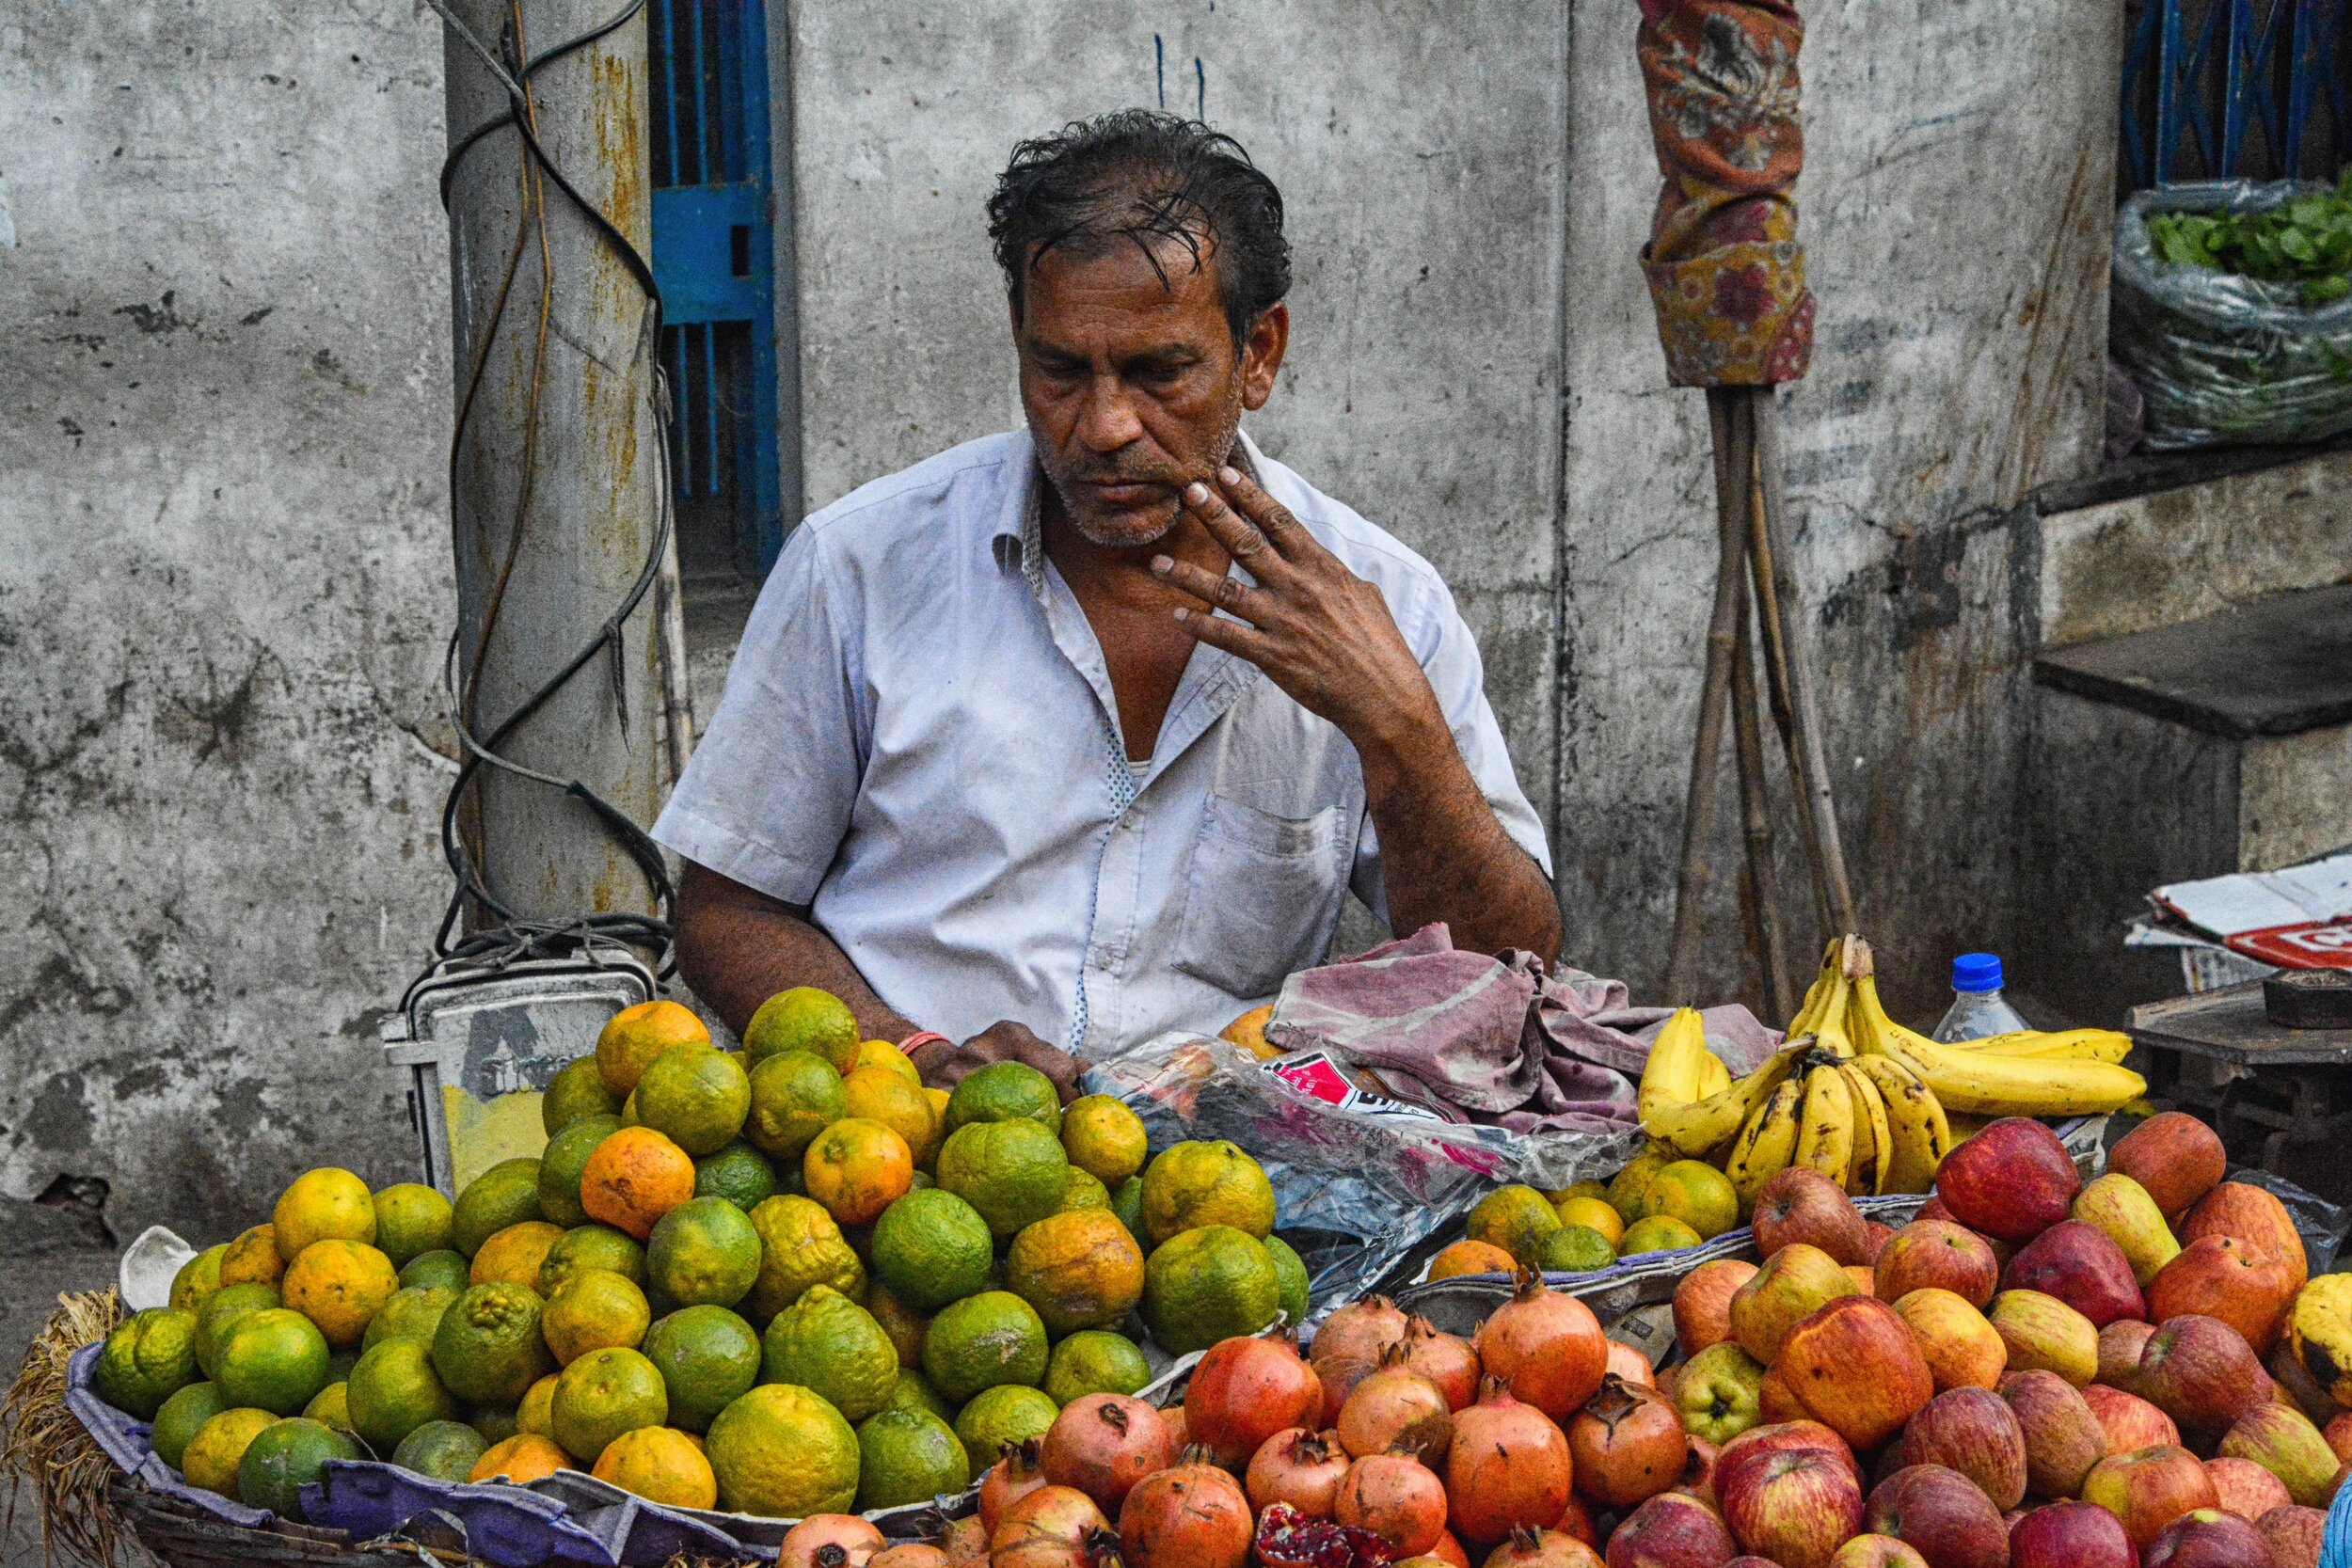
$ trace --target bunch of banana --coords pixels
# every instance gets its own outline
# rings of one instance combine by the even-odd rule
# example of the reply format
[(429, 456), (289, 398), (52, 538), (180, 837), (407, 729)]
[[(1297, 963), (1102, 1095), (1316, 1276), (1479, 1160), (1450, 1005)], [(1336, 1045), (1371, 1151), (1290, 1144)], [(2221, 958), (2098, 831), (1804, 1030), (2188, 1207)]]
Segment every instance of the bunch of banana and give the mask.
[(1752, 1210), (1759, 1190), (1781, 1169), (1798, 1164), (1819, 1170), (1854, 1196), (1927, 1192), (1952, 1138), (1934, 1095), (1903, 1065), (1888, 1057), (1846, 1057), (1816, 1043), (1798, 1059), (1797, 1070), (1776, 1086), (1723, 1155), (1723, 1165), (1745, 1210)]
[(1654, 1109), (1673, 1104), (1687, 1104), (1705, 1100), (1732, 1086), (1725, 1065), (1706, 1046), (1701, 1013), (1694, 1007), (1677, 1008), (1654, 1039), (1640, 1084), (1638, 1110), (1645, 1122)]

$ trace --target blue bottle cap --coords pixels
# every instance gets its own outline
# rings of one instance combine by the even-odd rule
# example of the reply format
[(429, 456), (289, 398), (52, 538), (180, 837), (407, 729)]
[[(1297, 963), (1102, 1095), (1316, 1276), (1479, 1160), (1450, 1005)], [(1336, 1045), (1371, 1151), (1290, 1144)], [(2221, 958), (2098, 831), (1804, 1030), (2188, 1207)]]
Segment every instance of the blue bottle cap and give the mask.
[(1959, 956), (1954, 959), (1952, 969), (1952, 985), (1955, 991), (1982, 992), (2000, 989), (2003, 983), (2001, 961), (1997, 956), (1990, 953), (1971, 953)]

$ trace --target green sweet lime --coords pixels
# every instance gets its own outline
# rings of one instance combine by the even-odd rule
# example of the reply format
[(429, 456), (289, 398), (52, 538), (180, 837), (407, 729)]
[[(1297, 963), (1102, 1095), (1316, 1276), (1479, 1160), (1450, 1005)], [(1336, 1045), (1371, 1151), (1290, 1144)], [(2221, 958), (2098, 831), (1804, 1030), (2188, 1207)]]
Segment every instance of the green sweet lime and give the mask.
[(175, 1274), (167, 1306), (196, 1313), (221, 1288), (220, 1272), (222, 1261), (228, 1250), (228, 1243), (208, 1247), (190, 1258)]
[(470, 1283), (470, 1271), (467, 1259), (455, 1251), (443, 1248), (421, 1253), (401, 1267), (398, 1277), (402, 1288), (442, 1286), (461, 1291)]
[(426, 1252), (446, 1248), (453, 1219), (453, 1205), (436, 1189), (420, 1183), (400, 1183), (376, 1191), (372, 1197), (376, 1219), (375, 1245), (397, 1270)]
[(884, 1409), (912, 1409), (928, 1411), (944, 1418), (951, 1419), (956, 1411), (917, 1370), (901, 1367)]
[(456, 1199), (450, 1232), (450, 1247), (469, 1259), (488, 1237), (511, 1226), (545, 1218), (540, 1203), (538, 1186), (541, 1161), (525, 1157), (501, 1162), (469, 1183)]
[(1008, 1291), (986, 1291), (949, 1305), (933, 1316), (925, 1342), (922, 1370), (934, 1386), (949, 1401), (967, 1402), (984, 1390), (1002, 1385), (1038, 1386), (1043, 1378), (1047, 1358), (1047, 1334), (1041, 1319), (1026, 1301)]
[(1142, 1180), (1140, 1176), (1130, 1176), (1109, 1191), (1109, 1205), (1113, 1213), (1140, 1243), (1143, 1236), (1142, 1207)]
[(430, 1421), (455, 1420), (462, 1409), (436, 1373), (428, 1342), (398, 1337), (383, 1341), (364, 1354), (346, 1385), (346, 1410), (353, 1430), (379, 1454), (389, 1454), (412, 1432)]
[(1253, 1334), (1272, 1323), (1281, 1307), (1281, 1280), (1263, 1244), (1246, 1232), (1225, 1226), (1208, 1226), (1182, 1232), (1152, 1251), (1147, 1260), (1140, 1311), (1156, 1343), (1174, 1355), (1206, 1349), (1224, 1338)]
[(432, 1342), (432, 1363), (442, 1383), (459, 1399), (477, 1404), (514, 1405), (538, 1377), (552, 1370), (553, 1360), (542, 1337), (540, 1323), (545, 1302), (534, 1290), (509, 1282), (496, 1281), (468, 1288), (442, 1315)]
[(861, 1461), (856, 1507), (861, 1512), (898, 1507), (961, 1493), (970, 1482), (970, 1462), (961, 1439), (946, 1420), (927, 1410), (885, 1407), (856, 1427)]
[(319, 1479), (326, 1460), (357, 1461), (365, 1456), (352, 1436), (323, 1422), (300, 1417), (280, 1419), (256, 1435), (245, 1449), (238, 1465), (237, 1490), (240, 1501), (300, 1522), (304, 1517), (300, 1501), (301, 1487)]
[(218, 1344), (215, 1380), (230, 1406), (265, 1409), (285, 1418), (294, 1416), (329, 1383), (330, 1351), (321, 1331), (303, 1314), (283, 1307), (266, 1309), (245, 1316), (230, 1326)]
[(957, 1416), (953, 1428), (976, 1468), (994, 1464), (1007, 1447), (1044, 1436), (1059, 1412), (1051, 1398), (1036, 1387), (1007, 1384), (984, 1389), (966, 1403)]
[(592, 1465), (612, 1440), (628, 1432), (666, 1423), (669, 1401), (662, 1376), (651, 1361), (636, 1350), (610, 1347), (592, 1351), (570, 1363), (558, 1377), (550, 1405), (550, 1425), (556, 1443), (584, 1465)]
[(589, 1269), (599, 1269), (621, 1275), (641, 1286), (646, 1283), (645, 1250), (635, 1239), (615, 1228), (596, 1223), (569, 1228), (553, 1245), (542, 1263), (537, 1289), (543, 1298), (549, 1297), (572, 1275)]
[(725, 1053), (707, 1041), (673, 1046), (649, 1064), (632, 1092), (640, 1123), (663, 1133), (691, 1155), (712, 1155), (734, 1141), (744, 1125), (750, 1107), (750, 1087), (745, 1069)]
[(205, 1381), (187, 1384), (167, 1399), (154, 1414), (151, 1440), (157, 1455), (175, 1470), (180, 1468), (184, 1449), (197, 1431), (214, 1416), (231, 1407), (213, 1382)]
[(741, 1301), (758, 1278), (762, 1259), (761, 1238), (744, 1211), (722, 1196), (694, 1197), (665, 1213), (654, 1226), (646, 1249), (646, 1273), (651, 1283), (670, 1299), (683, 1306), (707, 1305), (732, 1307)]
[(897, 1354), (886, 1333), (867, 1311), (827, 1285), (813, 1286), (771, 1322), (762, 1338), (762, 1382), (803, 1386), (827, 1401), (848, 1419), (857, 1422), (884, 1407), (898, 1371)]
[(140, 1419), (151, 1419), (168, 1398), (199, 1377), (197, 1343), (199, 1315), (184, 1309), (166, 1307), (141, 1310), (117, 1326), (107, 1337), (93, 1372), (93, 1385), (101, 1400)]
[(624, 1097), (607, 1086), (594, 1053), (576, 1058), (558, 1070), (542, 1095), (542, 1127), (550, 1139), (576, 1120), (591, 1115), (618, 1115)]
[(600, 1144), (622, 1125), (618, 1115), (596, 1113), (575, 1118), (550, 1138), (541, 1157), (536, 1191), (537, 1200), (543, 1218), (570, 1229), (589, 1222), (580, 1199), (581, 1180), (587, 1162)]
[(1133, 1396), (1151, 1382), (1152, 1370), (1140, 1348), (1122, 1335), (1107, 1330), (1090, 1329), (1073, 1333), (1056, 1344), (1049, 1354), (1042, 1390), (1059, 1406), (1090, 1393), (1110, 1392)]
[(398, 1289), (368, 1324), (361, 1342), (362, 1353), (388, 1338), (405, 1337), (430, 1340), (443, 1312), (458, 1297), (460, 1290), (446, 1286), (411, 1287)]
[(1583, 1273), (1607, 1268), (1616, 1260), (1616, 1254), (1604, 1234), (1589, 1226), (1568, 1225), (1543, 1235), (1537, 1245), (1536, 1267), (1547, 1273)]
[(669, 1394), (671, 1424), (691, 1433), (706, 1432), (717, 1414), (758, 1382), (762, 1362), (761, 1338), (741, 1316), (720, 1306), (704, 1305), (683, 1307), (656, 1321), (640, 1348), (660, 1373)]
[(754, 1013), (741, 1035), (745, 1057), (755, 1066), (777, 1054), (796, 1051), (816, 1054), (844, 1076), (856, 1066), (862, 1035), (853, 1014), (838, 998), (816, 987), (796, 987), (767, 999)]
[(1051, 1080), (1036, 1069), (1016, 1061), (998, 1061), (968, 1073), (952, 1090), (943, 1121), (948, 1134), (971, 1123), (1028, 1119), (1045, 1128), (1058, 1139), (1062, 1117), (1059, 1096)]
[(392, 1451), (390, 1463), (443, 1481), (461, 1482), (467, 1481), (475, 1464), (489, 1448), (489, 1440), (472, 1426), (461, 1421), (445, 1419), (429, 1421), (414, 1429)]
[(739, 1140), (714, 1153), (696, 1159), (695, 1196), (721, 1197), (747, 1212), (778, 1191), (776, 1171), (768, 1159), (747, 1142)]
[(910, 1191), (888, 1207), (874, 1226), (871, 1243), (874, 1275), (897, 1298), (920, 1311), (930, 1311), (984, 1289), (994, 1244), (987, 1221), (965, 1200), (941, 1189)]
[(1261, 1243), (1274, 1265), (1279, 1289), (1280, 1307), (1288, 1324), (1295, 1326), (1303, 1323), (1310, 1308), (1310, 1276), (1304, 1262), (1294, 1249), (1278, 1236), (1269, 1235)]
[(806, 1051), (786, 1051), (758, 1060), (749, 1074), (750, 1104), (742, 1133), (755, 1148), (779, 1162), (797, 1169), (806, 1148), (821, 1130), (846, 1114), (846, 1101), (840, 1072), (823, 1058)]
[(938, 1155), (935, 1171), (939, 1188), (964, 1200), (983, 1217), (993, 1236), (1005, 1239), (1058, 1210), (1067, 1185), (1068, 1161), (1058, 1138), (1042, 1124), (1026, 1118), (997, 1121), (972, 1121), (949, 1133)]

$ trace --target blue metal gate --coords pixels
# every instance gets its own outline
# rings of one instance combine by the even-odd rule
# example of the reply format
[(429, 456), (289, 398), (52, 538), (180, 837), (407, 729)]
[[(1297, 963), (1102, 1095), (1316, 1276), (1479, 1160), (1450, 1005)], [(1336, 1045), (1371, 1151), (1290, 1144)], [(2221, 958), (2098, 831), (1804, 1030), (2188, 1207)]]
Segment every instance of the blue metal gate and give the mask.
[(766, 16), (763, 0), (650, 0), (649, 26), (653, 268), (663, 296), (665, 324), (661, 347), (673, 391), (672, 444), (681, 567), (689, 581), (728, 576), (755, 582), (774, 562), (782, 537)]
[(2132, 19), (2122, 84), (2122, 176), (2125, 191), (2189, 180), (2224, 177), (2333, 179), (2352, 145), (2344, 53), (2346, 0), (2137, 0), (2126, 9)]

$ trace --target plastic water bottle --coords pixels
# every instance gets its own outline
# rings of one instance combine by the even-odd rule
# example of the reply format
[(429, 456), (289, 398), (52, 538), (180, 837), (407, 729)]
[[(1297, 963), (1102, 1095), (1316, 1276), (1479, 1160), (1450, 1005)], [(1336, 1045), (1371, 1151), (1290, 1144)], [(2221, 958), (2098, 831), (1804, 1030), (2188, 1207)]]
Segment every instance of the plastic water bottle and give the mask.
[(1932, 1032), (1931, 1038), (1941, 1043), (1963, 1041), (2028, 1029), (2027, 1023), (2002, 998), (2003, 974), (2000, 958), (1988, 952), (1959, 955), (1953, 961), (1952, 979), (1956, 999)]

